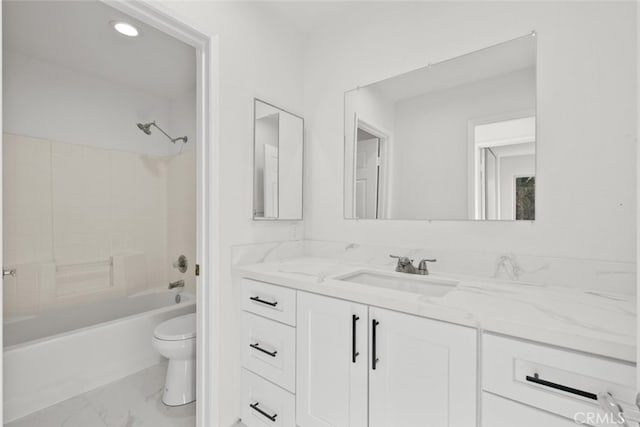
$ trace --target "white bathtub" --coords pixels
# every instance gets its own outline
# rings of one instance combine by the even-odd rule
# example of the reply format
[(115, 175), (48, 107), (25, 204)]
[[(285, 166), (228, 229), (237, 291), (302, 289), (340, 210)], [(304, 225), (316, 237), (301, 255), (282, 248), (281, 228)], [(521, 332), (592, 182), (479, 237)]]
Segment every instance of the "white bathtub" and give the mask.
[(196, 311), (195, 296), (181, 292), (180, 304), (175, 301), (176, 291), (157, 291), (61, 310), (52, 311), (35, 316), (4, 321), (4, 423), (8, 422), (133, 373), (160, 362), (162, 358), (152, 347), (152, 334), (156, 325), (167, 319)]

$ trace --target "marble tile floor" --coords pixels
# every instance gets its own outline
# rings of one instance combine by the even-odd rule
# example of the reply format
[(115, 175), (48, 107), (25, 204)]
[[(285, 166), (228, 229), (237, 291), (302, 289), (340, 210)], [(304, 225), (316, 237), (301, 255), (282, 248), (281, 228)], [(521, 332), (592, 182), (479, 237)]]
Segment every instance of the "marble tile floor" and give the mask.
[(195, 427), (196, 420), (195, 409), (195, 402), (184, 406), (176, 407), (167, 407), (161, 401), (167, 364), (164, 362), (109, 384), (62, 402), (6, 424), (7, 427)]

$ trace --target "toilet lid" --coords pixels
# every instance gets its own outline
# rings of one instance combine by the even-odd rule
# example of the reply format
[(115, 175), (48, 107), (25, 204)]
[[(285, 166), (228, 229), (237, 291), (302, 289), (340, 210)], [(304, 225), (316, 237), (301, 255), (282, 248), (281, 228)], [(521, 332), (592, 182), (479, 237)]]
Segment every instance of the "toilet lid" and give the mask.
[(195, 337), (196, 333), (196, 313), (192, 313), (170, 319), (159, 324), (154, 331), (154, 336), (159, 339), (164, 340), (182, 340)]

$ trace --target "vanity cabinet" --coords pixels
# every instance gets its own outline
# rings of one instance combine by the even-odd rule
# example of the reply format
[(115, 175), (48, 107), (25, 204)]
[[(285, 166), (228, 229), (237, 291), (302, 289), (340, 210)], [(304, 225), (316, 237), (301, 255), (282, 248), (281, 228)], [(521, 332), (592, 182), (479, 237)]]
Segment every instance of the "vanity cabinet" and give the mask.
[(332, 297), (315, 294), (245, 278), (242, 282), (242, 423), (248, 427), (505, 427), (568, 427), (573, 425), (608, 426), (622, 425), (619, 418), (601, 409), (601, 401), (614, 412), (618, 405), (630, 422), (640, 418), (635, 402), (635, 364), (488, 332), (479, 335), (476, 329)]
[(476, 425), (476, 333), (473, 329), (322, 296), (298, 292), (297, 309), (297, 371), (296, 422), (301, 427), (344, 427), (432, 426), (436, 427), (453, 426), (467, 427)]

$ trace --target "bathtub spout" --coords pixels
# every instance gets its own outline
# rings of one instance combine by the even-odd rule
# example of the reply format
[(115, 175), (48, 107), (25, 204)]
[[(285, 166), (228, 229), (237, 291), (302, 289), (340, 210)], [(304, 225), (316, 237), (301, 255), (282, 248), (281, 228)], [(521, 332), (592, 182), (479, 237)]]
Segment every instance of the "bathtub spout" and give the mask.
[(169, 289), (173, 289), (178, 287), (180, 288), (184, 288), (185, 284), (184, 279), (183, 281), (182, 279), (177, 281), (169, 283), (168, 288)]

